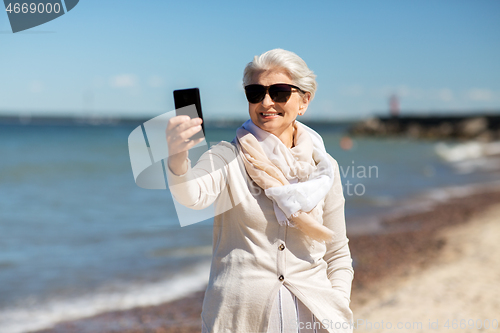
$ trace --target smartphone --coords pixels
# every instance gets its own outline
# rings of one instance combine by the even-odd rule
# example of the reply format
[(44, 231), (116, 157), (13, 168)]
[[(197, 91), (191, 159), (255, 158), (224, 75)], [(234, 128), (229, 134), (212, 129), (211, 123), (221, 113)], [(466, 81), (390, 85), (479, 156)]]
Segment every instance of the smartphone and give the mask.
[[(186, 106), (193, 105), (193, 103), (196, 107), (197, 114), (199, 118), (203, 119), (199, 89), (197, 88), (187, 89), (175, 90), (173, 93), (176, 112), (176, 115), (189, 115), (192, 119), (193, 115), (189, 114), (183, 113), (180, 109)], [(190, 139), (193, 140), (204, 137), (205, 130), (204, 125), (204, 121), (201, 125), (203, 130), (193, 135)]]

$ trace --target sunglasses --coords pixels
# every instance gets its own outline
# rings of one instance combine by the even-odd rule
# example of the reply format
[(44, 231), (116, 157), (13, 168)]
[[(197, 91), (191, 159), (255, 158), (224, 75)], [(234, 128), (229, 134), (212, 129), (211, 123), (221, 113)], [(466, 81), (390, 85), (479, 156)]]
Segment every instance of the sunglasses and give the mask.
[(292, 90), (293, 89), (305, 93), (298, 87), (293, 85), (281, 83), (279, 84), (274, 84), (269, 86), (265, 86), (257, 84), (253, 84), (245, 86), (245, 92), (248, 102), (253, 104), (261, 102), (265, 97), (267, 93), (275, 103), (283, 103), (288, 101), (292, 93), (296, 91)]

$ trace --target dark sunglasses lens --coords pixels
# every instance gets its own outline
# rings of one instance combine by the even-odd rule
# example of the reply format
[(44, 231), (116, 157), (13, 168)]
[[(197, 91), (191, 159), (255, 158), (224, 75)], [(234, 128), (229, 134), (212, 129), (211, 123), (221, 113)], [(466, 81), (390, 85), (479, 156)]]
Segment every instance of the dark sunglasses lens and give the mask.
[(266, 93), (266, 89), (264, 86), (258, 85), (250, 85), (245, 87), (245, 91), (248, 102), (253, 103), (257, 103), (261, 102), (264, 98)]
[(292, 88), (288, 85), (284, 84), (275, 84), (277, 85), (272, 85), (269, 89), (269, 94), (273, 101), (279, 103), (283, 103), (288, 101), (290, 97), (292, 92)]

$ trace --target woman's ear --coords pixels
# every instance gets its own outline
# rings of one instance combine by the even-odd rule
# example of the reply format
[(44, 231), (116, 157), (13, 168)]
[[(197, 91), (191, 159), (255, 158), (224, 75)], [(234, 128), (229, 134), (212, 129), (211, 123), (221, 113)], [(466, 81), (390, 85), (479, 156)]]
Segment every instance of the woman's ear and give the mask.
[(311, 98), (311, 94), (308, 92), (306, 92), (302, 97), (301, 102), (299, 106), (299, 115), (303, 115), (306, 111), (310, 102)]

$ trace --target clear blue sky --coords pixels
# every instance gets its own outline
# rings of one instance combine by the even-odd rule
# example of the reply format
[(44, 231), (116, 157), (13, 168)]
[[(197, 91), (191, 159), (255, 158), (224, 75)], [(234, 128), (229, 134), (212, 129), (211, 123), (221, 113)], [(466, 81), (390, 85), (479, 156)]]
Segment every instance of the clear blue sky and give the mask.
[(317, 75), (319, 86), (316, 97), (307, 113), (310, 118), (348, 118), (365, 116), (388, 108), (388, 95), (398, 92), (402, 110), (500, 110), (500, 0), (340, 1), (164, 1), (82, 0), (72, 11), (55, 20), (22, 33), (12, 34), (6, 12), (0, 13), (0, 113), (28, 114), (123, 115), (155, 116), (173, 109), (172, 89), (200, 86), (205, 117), (247, 118), (247, 106), (241, 86), (242, 68), (257, 54), (278, 47), (293, 51), (303, 58)]

